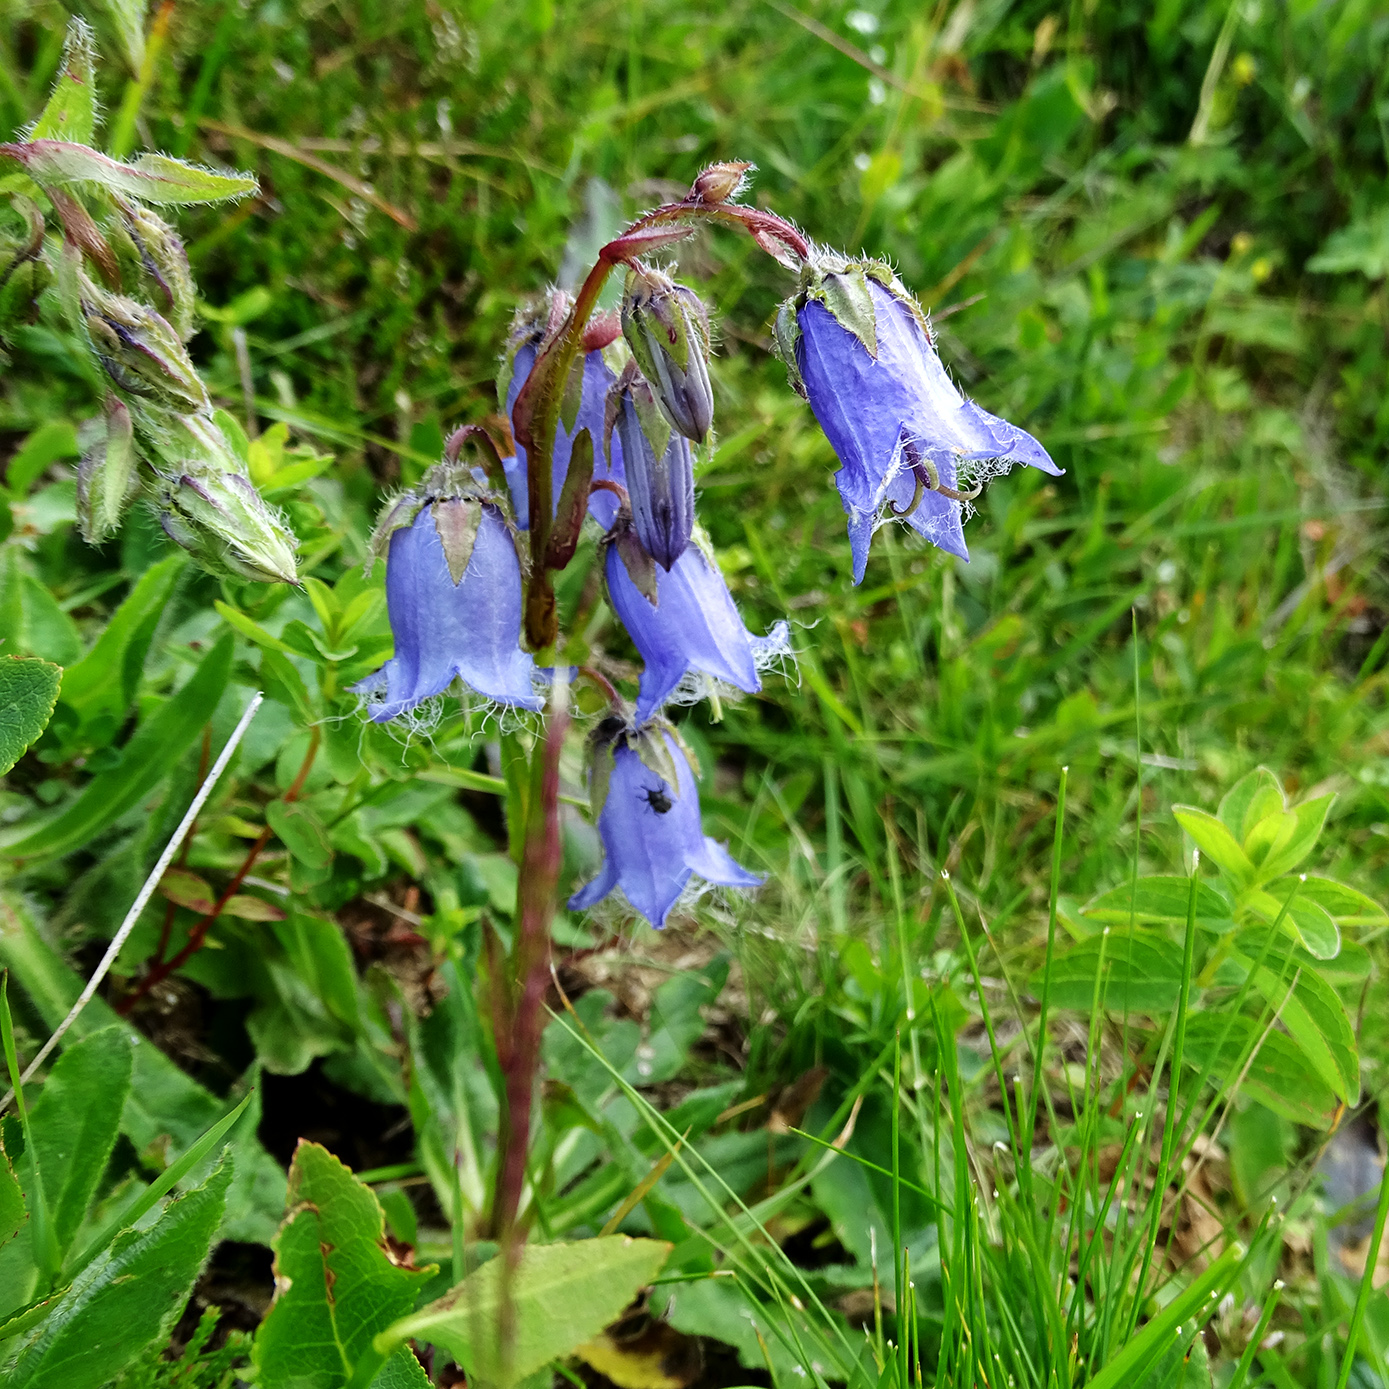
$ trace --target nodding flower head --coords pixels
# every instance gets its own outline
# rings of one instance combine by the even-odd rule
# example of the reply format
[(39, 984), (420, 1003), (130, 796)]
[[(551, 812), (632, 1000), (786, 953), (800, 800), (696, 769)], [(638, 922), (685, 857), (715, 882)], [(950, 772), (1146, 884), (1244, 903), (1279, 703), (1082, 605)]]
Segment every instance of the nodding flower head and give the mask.
[(604, 850), (604, 862), (597, 877), (569, 898), (570, 909), (589, 908), (619, 887), (632, 907), (658, 929), (664, 926), (669, 912), (694, 874), (715, 885), (742, 888), (758, 886), (763, 879), (735, 862), (725, 847), (703, 833), (697, 790), (687, 755), (670, 726), (659, 720), (636, 729), (613, 717), (600, 723), (590, 744), (590, 802)]
[(713, 396), (708, 370), (710, 339), (707, 309), (694, 291), (676, 283), (660, 271), (636, 265), (629, 270), (621, 312), (622, 329), (632, 355), (651, 388), (657, 406), (674, 429), (690, 440), (703, 443), (710, 431), (713, 417)]
[[(594, 443), (594, 479), (624, 483), (624, 468), (620, 441), (607, 441), (602, 431), (606, 396), (617, 377), (600, 348), (584, 352), (581, 366), (576, 364), (571, 373), (571, 388), (565, 393), (552, 456), (552, 507), (556, 506), (567, 474), (574, 440), (586, 427)], [(508, 421), (549, 327), (567, 306), (567, 299), (556, 291), (540, 308), (521, 311), (516, 317), (498, 378), (498, 398)], [(513, 456), (503, 461), (517, 526), (523, 531), (529, 528), (528, 462), (525, 449), (517, 444)], [(613, 493), (602, 489), (591, 494), (588, 511), (605, 530), (614, 522), (619, 502)]]
[(604, 434), (615, 432), (621, 442), (634, 529), (644, 548), (667, 571), (673, 566), (689, 544), (694, 522), (693, 459), (688, 438), (674, 431), (656, 406), (650, 385), (631, 362), (608, 395)]
[(669, 570), (658, 569), (622, 530), (622, 519), (608, 545), (605, 567), (609, 600), (644, 661), (635, 716), (639, 723), (655, 715), (690, 673), (704, 675), (750, 693), (760, 691), (759, 666), (764, 653), (782, 653), (788, 648), (786, 623), (778, 623), (766, 638), (757, 638), (745, 627), (715, 560), (698, 535)]
[(1035, 438), (966, 399), (945, 373), (922, 310), (886, 264), (821, 255), (808, 270), (800, 293), (781, 307), (776, 324), (778, 347), (796, 389), (806, 397), (842, 465), (835, 478), (848, 519), (856, 583), (863, 578), (871, 536), (884, 506), (937, 546), (967, 560), (962, 509), (977, 493), (956, 490), (960, 463), (1021, 463), (1055, 475), (1060, 472)]
[(353, 688), (366, 698), (371, 720), (385, 722), (444, 692), (456, 677), (481, 695), (499, 703), (538, 711), (543, 703), (533, 690), (533, 659), (520, 648), (522, 590), (520, 565), (511, 528), (497, 506), (475, 487), (464, 469), (434, 468), (419, 489), (395, 501), (384, 514), (372, 548), (387, 555), (386, 589), (388, 613), (395, 644), (394, 658)]

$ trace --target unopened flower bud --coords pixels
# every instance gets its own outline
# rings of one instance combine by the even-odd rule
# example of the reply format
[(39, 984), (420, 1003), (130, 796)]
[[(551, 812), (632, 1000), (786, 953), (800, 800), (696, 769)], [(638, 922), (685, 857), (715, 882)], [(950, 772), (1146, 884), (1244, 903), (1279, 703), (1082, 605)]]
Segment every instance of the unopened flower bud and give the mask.
[(615, 425), (620, 439), (635, 531), (645, 550), (668, 571), (678, 560), (690, 541), (694, 520), (693, 460), (688, 438), (673, 431), (656, 407), (651, 388), (636, 370), (635, 364), (629, 364), (608, 396), (607, 433)]
[(723, 202), (736, 195), (744, 185), (747, 173), (754, 166), (746, 162), (727, 162), (710, 165), (696, 178), (687, 197), (687, 201), (714, 204)]
[(123, 390), (180, 412), (202, 412), (211, 408), (207, 392), (176, 329), (157, 312), (126, 297), (107, 292), (83, 276), (79, 300), (87, 332), (95, 352), (111, 380)]
[(98, 432), (84, 452), (78, 469), (77, 490), (77, 516), (82, 536), (89, 544), (99, 544), (118, 528), (123, 513), (138, 491), (138, 485), (133, 428), (130, 412), (123, 402), (112, 395), (107, 397), (104, 422), (97, 421)]
[(293, 537), (260, 495), (249, 478), (239, 472), (211, 470), (192, 463), (184, 473), (162, 479), (158, 489), (159, 519), (168, 536), (189, 552), (208, 572), (259, 582), (297, 582)]
[(196, 291), (183, 242), (172, 227), (150, 209), (124, 199), (117, 199), (122, 236), (114, 236), (118, 251), (152, 300), (183, 341), (188, 341), (196, 331), (195, 316)]
[(658, 406), (677, 432), (699, 443), (707, 437), (713, 420), (713, 396), (708, 371), (710, 340), (707, 311), (697, 295), (660, 272), (637, 266), (629, 272), (622, 308), (622, 331), (637, 363), (650, 385)]

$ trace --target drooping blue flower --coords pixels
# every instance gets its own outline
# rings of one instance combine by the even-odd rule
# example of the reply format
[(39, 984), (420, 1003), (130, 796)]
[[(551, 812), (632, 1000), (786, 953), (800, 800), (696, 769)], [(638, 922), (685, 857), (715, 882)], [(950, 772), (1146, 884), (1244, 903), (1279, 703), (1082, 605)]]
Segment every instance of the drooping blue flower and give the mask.
[(919, 309), (885, 266), (836, 262), (779, 315), (778, 340), (794, 382), (806, 397), (841, 463), (835, 479), (848, 520), (856, 584), (863, 578), (871, 536), (885, 504), (930, 542), (966, 560), (961, 500), (935, 489), (957, 490), (959, 462), (989, 460), (1027, 465), (1057, 476), (1060, 471), (1034, 437), (968, 401), (951, 381), (940, 360)]
[[(352, 688), (365, 697), (371, 720), (383, 723), (444, 692), (457, 676), (479, 694), (499, 703), (538, 711), (544, 704), (532, 688), (533, 658), (519, 647), (522, 594), (520, 565), (510, 530), (498, 507), (469, 496), (428, 496), (411, 522), (389, 529), (386, 586), (388, 612), (396, 653), (384, 666)], [(407, 498), (382, 523), (389, 528), (393, 519), (403, 517), (419, 500)]]
[[(599, 349), (584, 354), (581, 399), (572, 430), (566, 429), (562, 417), (556, 431), (552, 462), (552, 506), (557, 505), (567, 472), (574, 438), (583, 428), (589, 429), (594, 449), (594, 480), (605, 479), (621, 484), (625, 483), (621, 441), (615, 437), (606, 441), (603, 430), (606, 395), (616, 379)], [(502, 462), (511, 493), (518, 529), (529, 529), (529, 495), (526, 451), (518, 443), (514, 456)], [(537, 345), (535, 338), (523, 342), (516, 350), (504, 402), (507, 421), (535, 360)], [(592, 494), (588, 511), (605, 530), (612, 525), (620, 503), (616, 495), (603, 489)]]
[[(779, 621), (767, 636), (759, 639), (746, 629), (718, 566), (696, 538), (668, 571), (654, 565), (635, 582), (623, 554), (631, 555), (631, 536), (608, 545), (605, 570), (611, 604), (644, 661), (635, 716), (640, 724), (654, 715), (691, 671), (718, 680), (750, 693), (760, 691), (759, 662), (788, 651), (787, 624)], [(656, 603), (645, 596), (654, 587)]]
[(693, 874), (719, 886), (752, 888), (764, 881), (738, 864), (723, 846), (703, 833), (696, 783), (684, 751), (669, 731), (655, 724), (639, 732), (620, 730), (612, 741), (601, 741), (595, 746), (590, 784), (605, 858), (598, 876), (569, 898), (570, 910), (588, 909), (620, 886), (630, 905), (659, 930)]

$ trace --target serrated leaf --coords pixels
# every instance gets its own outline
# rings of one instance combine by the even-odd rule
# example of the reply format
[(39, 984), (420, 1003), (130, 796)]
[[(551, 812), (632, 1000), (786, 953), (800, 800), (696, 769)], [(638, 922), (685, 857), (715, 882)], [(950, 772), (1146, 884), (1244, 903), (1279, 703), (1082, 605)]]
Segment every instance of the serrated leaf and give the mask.
[[(661, 1241), (612, 1236), (550, 1245), (528, 1245), (522, 1253), (513, 1278), (514, 1332), (508, 1366), (513, 1382), (568, 1354), (610, 1324), (662, 1268), (673, 1246)], [(496, 1340), (502, 1289), (502, 1261), (500, 1255), (473, 1273), (449, 1294), (392, 1327), (388, 1337), (393, 1343), (412, 1337), (443, 1347), (473, 1377), (495, 1383), (503, 1380), (503, 1359)]]
[(1297, 866), (1315, 846), (1325, 823), (1326, 816), (1335, 798), (1334, 793), (1297, 805), (1290, 813), (1295, 821), (1289, 832), (1275, 843), (1268, 854), (1259, 865), (1258, 878), (1262, 883), (1289, 872)]
[(42, 733), (53, 713), (63, 675), (62, 667), (43, 660), (0, 656), (0, 776), (8, 772)]
[(267, 823), (293, 856), (311, 868), (326, 868), (332, 863), (333, 849), (323, 825), (311, 811), (296, 803), (277, 800), (266, 806)]
[(1201, 852), (1242, 887), (1254, 877), (1254, 867), (1240, 844), (1220, 820), (1199, 808), (1184, 806), (1173, 806), (1173, 815)]
[(1264, 767), (1259, 767), (1242, 778), (1226, 792), (1219, 805), (1217, 815), (1241, 844), (1253, 826), (1266, 816), (1286, 808), (1285, 798), (1280, 783), (1274, 773)]
[[(413, 1308), (418, 1289), (433, 1271), (400, 1268), (386, 1250), (384, 1216), (376, 1197), (338, 1159), (316, 1144), (300, 1140), (291, 1168), (288, 1201), (290, 1213), (274, 1240), (276, 1298), (257, 1334), (253, 1356), (262, 1389), (337, 1389), (347, 1383), (357, 1363), (370, 1349), (373, 1338)], [(402, 1345), (372, 1383), (427, 1386), (428, 1382), (411, 1352)]]
[(69, 22), (61, 67), (46, 105), (29, 134), (30, 139), (55, 139), (84, 144), (91, 144), (96, 125), (97, 107), (93, 35), (90, 28), (82, 19), (74, 17)]
[(225, 689), (230, 672), (233, 642), (228, 634), (207, 653), (183, 688), (164, 702), (139, 727), (124, 748), (121, 765), (92, 779), (73, 803), (46, 824), (2, 850), (4, 857), (30, 859), (67, 853), (91, 840), (146, 797), (175, 765), (201, 731)]
[(170, 1204), (155, 1224), (145, 1229), (124, 1232), (82, 1271), (23, 1345), (6, 1381), (7, 1389), (65, 1389), (106, 1384), (134, 1360), (149, 1343), (166, 1338), (178, 1319), (222, 1219), (231, 1172), (231, 1162), (225, 1158), (202, 1186)]
[(168, 156), (146, 152), (127, 163), (113, 158), (83, 144), (45, 138), (18, 144), (0, 145), (0, 152), (18, 161), (35, 181), (46, 188), (89, 184), (157, 206), (205, 203), (243, 197), (257, 191), (257, 180), (249, 175), (216, 173)]
[[(1104, 985), (1099, 990), (1100, 1008), (1114, 1012), (1131, 1012), (1149, 1015), (1169, 1012), (1177, 1006), (1182, 981), (1183, 949), (1166, 936), (1154, 931), (1111, 931), (1081, 942), (1053, 960), (1050, 998), (1053, 1006), (1089, 1013), (1096, 994), (1098, 973), (1103, 963)], [(1040, 997), (1044, 972), (1039, 969), (1028, 983), (1032, 992)]]
[(86, 1037), (59, 1056), (32, 1107), (31, 1122), (50, 1217), (60, 1251), (65, 1251), (82, 1222), (114, 1146), (132, 1074), (132, 1040), (123, 1029), (110, 1026)]
[(1265, 965), (1254, 970), (1253, 984), (1272, 1007), (1280, 1010), (1278, 1016), (1320, 1079), (1349, 1106), (1358, 1103), (1360, 1089), (1359, 1060), (1353, 1028), (1345, 1009), (1335, 992), (1313, 969), (1302, 968), (1290, 990), (1291, 978), (1283, 979)]
[(1194, 1012), (1188, 1016), (1185, 1057), (1188, 1064), (1216, 1077), (1227, 1078), (1231, 1086), (1239, 1074), (1244, 1051), (1262, 1039), (1242, 1086), (1268, 1108), (1294, 1122), (1325, 1130), (1331, 1125), (1339, 1108), (1335, 1095), (1320, 1078), (1291, 1037), (1277, 1030), (1257, 1031), (1255, 1020), (1236, 1014)]
[[(1178, 875), (1159, 875), (1139, 879), (1136, 885), (1129, 883), (1102, 894), (1082, 909), (1082, 916), (1126, 927), (1132, 919), (1139, 923), (1151, 921), (1185, 924), (1192, 880)], [(1196, 920), (1198, 926), (1217, 932), (1227, 932), (1234, 924), (1230, 904), (1209, 884), (1197, 881)]]

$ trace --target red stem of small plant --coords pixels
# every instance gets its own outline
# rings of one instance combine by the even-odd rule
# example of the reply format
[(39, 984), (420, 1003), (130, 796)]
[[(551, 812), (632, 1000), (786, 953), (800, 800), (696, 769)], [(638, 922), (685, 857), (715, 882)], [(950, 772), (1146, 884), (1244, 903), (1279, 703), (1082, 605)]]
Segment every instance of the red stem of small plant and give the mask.
[(577, 670), (578, 674), (588, 679), (602, 690), (608, 699), (615, 713), (625, 714), (625, 707), (621, 695), (613, 684), (597, 669), (588, 665), (578, 665)]
[[(189, 933), (187, 942), (171, 960), (158, 962), (127, 997), (117, 1005), (118, 1015), (127, 1016), (139, 1000), (182, 965), (203, 946), (212, 925), (221, 915), (228, 901), (237, 893), (274, 833), (267, 824), (249, 850), (239, 868), (210, 911), (194, 924)], [(298, 799), (315, 760), (321, 740), (321, 729), (315, 725), (310, 731), (310, 741), (304, 759), (294, 781), (282, 798), (283, 803), (291, 803)]]
[[(153, 956), (156, 965), (163, 962), (178, 904), (170, 900), (167, 904), (158, 944)], [(211, 746), (211, 725), (207, 724), (203, 731), (199, 770), (194, 795), (201, 789), (206, 777), (210, 760)], [(197, 831), (197, 823), (195, 819), (179, 851), (176, 865), (181, 868), (186, 866), (192, 840)]]

